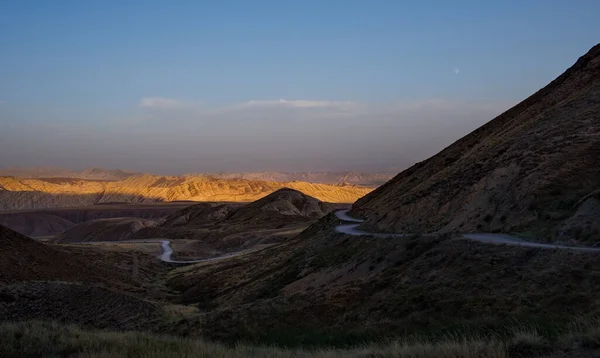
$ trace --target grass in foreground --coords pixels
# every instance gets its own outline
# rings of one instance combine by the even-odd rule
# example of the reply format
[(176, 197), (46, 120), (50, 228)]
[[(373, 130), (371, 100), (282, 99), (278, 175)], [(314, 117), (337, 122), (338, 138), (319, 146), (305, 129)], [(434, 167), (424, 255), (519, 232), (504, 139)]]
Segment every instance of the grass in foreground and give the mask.
[(79, 357), (83, 358), (118, 357), (234, 357), (321, 357), (325, 358), (348, 357), (483, 357), (498, 358), (507, 357), (505, 346), (500, 342), (484, 340), (449, 340), (445, 342), (433, 343), (420, 342), (404, 343), (398, 342), (380, 346), (372, 345), (350, 349), (288, 349), (273, 347), (263, 347), (240, 344), (229, 346), (195, 339), (155, 335), (138, 332), (85, 331), (75, 326), (40, 322), (21, 322), (0, 324), (0, 357)]
[(319, 357), (323, 358), (350, 357), (382, 357), (415, 358), (438, 357), (445, 358), (472, 357), (497, 358), (542, 356), (558, 349), (564, 350), (575, 349), (592, 349), (600, 347), (600, 327), (599, 323), (574, 326), (571, 332), (565, 334), (558, 340), (547, 340), (535, 331), (515, 331), (510, 339), (503, 341), (492, 338), (469, 338), (451, 337), (429, 342), (417, 339), (380, 344), (371, 344), (348, 349), (289, 349), (274, 347), (264, 347), (241, 344), (230, 346), (196, 339), (166, 336), (137, 332), (86, 331), (76, 326), (42, 322), (0, 323), (0, 357), (79, 357), (84, 358), (117, 357), (189, 357), (268, 357), (272, 358), (297, 357)]

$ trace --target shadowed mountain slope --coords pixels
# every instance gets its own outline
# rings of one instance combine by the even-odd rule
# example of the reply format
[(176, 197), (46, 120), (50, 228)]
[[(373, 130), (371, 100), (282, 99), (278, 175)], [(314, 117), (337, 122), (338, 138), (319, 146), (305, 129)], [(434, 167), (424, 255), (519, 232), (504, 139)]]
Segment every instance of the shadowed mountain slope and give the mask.
[(312, 222), (334, 210), (333, 206), (296, 190), (288, 188), (282, 188), (260, 199), (246, 205), (232, 204), (202, 203), (188, 207), (168, 216), (161, 226), (165, 228), (186, 226), (191, 227), (196, 227), (214, 224), (235, 226), (256, 225), (269, 225), (273, 223), (286, 224), (301, 222)]
[[(54, 245), (41, 243), (17, 233), (4, 227), (0, 226), (0, 278), (0, 282), (12, 282), (32, 280), (85, 282), (106, 283), (113, 287), (132, 288), (140, 285), (140, 281), (151, 278), (151, 274), (146, 275), (142, 266), (134, 279), (129, 271), (122, 270), (124, 265), (128, 265), (136, 253), (120, 253), (112, 252), (108, 253), (102, 250)], [(161, 265), (152, 256), (148, 255), (151, 270), (161, 270)], [(138, 261), (143, 260), (139, 256)]]
[(213, 203), (201, 203), (199, 204), (193, 205), (176, 212), (167, 217), (162, 225), (164, 227), (174, 227), (186, 225), (189, 226), (199, 226), (221, 221), (227, 218), (241, 206), (240, 204), (229, 203), (225, 204)]
[(364, 226), (372, 230), (391, 232), (447, 232), (452, 231), (515, 232), (545, 241), (570, 239), (582, 241), (597, 241), (600, 237), (600, 139), (600, 45), (597, 45), (554, 81), (525, 100), (483, 126), (459, 140), (436, 155), (402, 172), (387, 183), (356, 202), (351, 213), (366, 218)]
[(55, 238), (56, 242), (116, 241), (120, 240), (160, 238), (201, 240), (200, 246), (204, 248), (207, 243), (211, 243), (211, 247), (220, 249), (229, 248), (249, 247), (258, 243), (272, 243), (294, 235), (333, 210), (333, 206), (293, 189), (283, 188), (256, 201), (245, 205), (232, 203), (223, 204), (215, 203), (202, 203), (190, 206), (159, 220), (147, 220), (132, 218), (126, 218), (95, 220), (76, 225)]
[(132, 235), (143, 228), (157, 226), (158, 220), (149, 220), (145, 219), (121, 217), (122, 218), (101, 219), (89, 221), (75, 225), (64, 232), (56, 236), (53, 240), (54, 242), (67, 243), (101, 241), (117, 241), (130, 239)]
[(39, 212), (29, 211), (31, 212), (5, 213), (0, 213), (0, 224), (18, 232), (21, 234), (33, 237), (48, 236), (63, 232), (74, 225), (75, 223), (59, 216), (46, 212), (41, 211)]
[(229, 339), (288, 339), (288, 343), (303, 341), (344, 339), (353, 343), (367, 339), (380, 340), (384, 337), (422, 332), (443, 332), (453, 328), (493, 330), (510, 323), (547, 319), (567, 320), (578, 315), (594, 317), (600, 312), (596, 302), (600, 294), (597, 285), (600, 281), (599, 261), (596, 253), (491, 245), (454, 239), (449, 235), (381, 239), (367, 236), (358, 237), (335, 233), (331, 228), (340, 221), (331, 213), (296, 237), (260, 251), (207, 265), (198, 265), (170, 272), (167, 283), (173, 290), (180, 292), (180, 303), (196, 305), (207, 312), (203, 325), (204, 332), (210, 336)]
[(333, 210), (332, 206), (317, 199), (294, 189), (287, 188), (283, 188), (263, 198), (246, 205), (240, 208), (229, 217), (227, 221), (268, 221), (284, 217), (294, 217), (319, 218), (324, 216)]
[(158, 274), (167, 270), (153, 257), (140, 252), (118, 252), (92, 248), (71, 247), (45, 244), (36, 241), (0, 226), (0, 321), (10, 321), (27, 319), (59, 321), (85, 324), (100, 328), (141, 329), (151, 329), (160, 322), (162, 311), (158, 305), (145, 300), (154, 295), (152, 285)]
[(192, 203), (180, 202), (173, 203), (162, 203), (134, 204), (122, 203), (95, 205), (70, 208), (60, 208), (32, 210), (20, 210), (0, 212), (0, 224), (25, 236), (36, 237), (52, 236), (63, 232), (77, 224), (94, 220), (120, 218), (160, 219), (190, 205)]

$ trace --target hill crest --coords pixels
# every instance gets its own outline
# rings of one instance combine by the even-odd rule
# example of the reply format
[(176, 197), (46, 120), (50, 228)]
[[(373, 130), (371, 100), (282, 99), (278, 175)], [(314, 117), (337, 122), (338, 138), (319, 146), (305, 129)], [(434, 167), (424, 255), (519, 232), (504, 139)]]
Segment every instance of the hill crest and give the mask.
[(355, 203), (352, 212), (366, 218), (366, 226), (378, 231), (399, 232), (497, 231), (521, 233), (545, 240), (587, 240), (597, 236), (600, 226), (591, 214), (599, 209), (590, 195), (600, 189), (600, 68), (600, 45), (596, 45), (570, 68), (548, 85), (520, 103), (425, 161), (416, 164)]

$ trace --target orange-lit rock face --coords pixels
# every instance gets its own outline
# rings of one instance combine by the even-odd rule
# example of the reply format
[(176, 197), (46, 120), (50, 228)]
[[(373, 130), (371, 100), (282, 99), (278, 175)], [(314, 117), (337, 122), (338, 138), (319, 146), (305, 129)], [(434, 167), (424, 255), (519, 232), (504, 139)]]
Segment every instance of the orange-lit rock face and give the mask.
[(323, 201), (334, 203), (351, 203), (373, 190), (359, 186), (318, 184), (303, 182), (279, 182), (237, 179), (218, 179), (201, 176), (170, 177), (150, 175), (136, 175), (117, 181), (110, 181), (71, 179), (17, 179), (10, 177), (0, 177), (0, 210), (9, 210), (80, 206), (114, 202), (140, 203), (170, 201), (215, 201), (246, 202), (256, 200), (284, 187), (294, 189)]

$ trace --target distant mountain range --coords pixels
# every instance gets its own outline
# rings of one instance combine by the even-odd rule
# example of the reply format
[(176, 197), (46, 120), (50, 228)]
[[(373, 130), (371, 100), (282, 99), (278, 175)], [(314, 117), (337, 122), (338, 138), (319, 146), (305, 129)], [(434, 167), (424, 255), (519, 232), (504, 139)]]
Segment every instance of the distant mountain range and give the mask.
[(297, 190), (326, 202), (337, 203), (351, 203), (370, 192), (372, 189), (360, 186), (339, 184), (335, 185), (294, 181), (290, 182), (280, 182), (242, 179), (224, 179), (205, 176), (159, 176), (147, 174), (129, 175), (124, 180), (97, 180), (74, 178), (17, 178), (10, 176), (0, 177), (0, 210), (11, 210), (68, 207), (75, 207), (107, 203), (144, 203), (182, 201), (245, 202), (257, 200), (275, 191), (285, 187)]
[(199, 174), (226, 179), (237, 179), (260, 180), (283, 182), (296, 181), (301, 181), (314, 183), (335, 184), (347, 184), (374, 187), (381, 185), (391, 179), (399, 171), (382, 171), (372, 172), (350, 171), (322, 171), (320, 172), (251, 172), (229, 173), (201, 173)]
[(140, 173), (126, 171), (118, 169), (113, 170), (100, 168), (88, 168), (81, 171), (75, 171), (67, 169), (50, 167), (10, 167), (8, 168), (0, 169), (0, 176), (13, 176), (19, 178), (75, 178), (91, 180), (121, 180)]
[[(208, 176), (223, 179), (241, 179), (283, 182), (300, 181), (313, 183), (334, 184), (348, 184), (365, 186), (373, 188), (383, 184), (397, 174), (399, 170), (369, 171), (336, 171), (296, 172), (211, 172), (188, 174), (184, 176)], [(80, 171), (75, 171), (67, 169), (50, 167), (11, 167), (0, 170), (0, 176), (13, 176), (19, 178), (74, 178), (92, 180), (122, 180), (142, 173), (116, 169), (90, 168)]]

